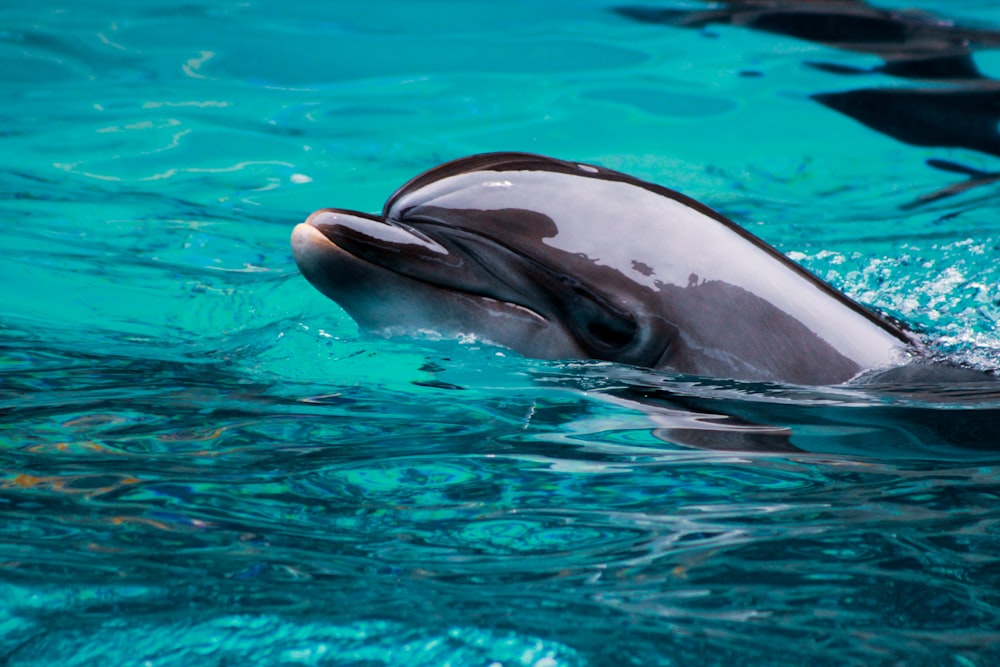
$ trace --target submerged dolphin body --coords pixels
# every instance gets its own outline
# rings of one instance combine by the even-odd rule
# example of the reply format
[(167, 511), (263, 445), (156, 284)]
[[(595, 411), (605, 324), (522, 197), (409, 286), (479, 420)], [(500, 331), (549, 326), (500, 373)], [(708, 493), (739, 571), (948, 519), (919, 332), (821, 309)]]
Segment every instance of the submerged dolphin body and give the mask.
[(363, 328), (390, 333), (415, 333), (426, 329), (444, 335), (472, 334), (533, 357), (600, 359), (697, 375), (818, 385), (842, 383), (867, 370), (901, 364), (916, 344), (906, 332), (844, 296), (723, 216), (677, 192), (607, 169), (529, 154), (501, 153), (472, 156), (441, 165), (409, 181), (388, 200), (380, 217), (336, 209), (319, 209), (292, 233), (293, 255), (303, 275), (323, 293), (340, 304)]

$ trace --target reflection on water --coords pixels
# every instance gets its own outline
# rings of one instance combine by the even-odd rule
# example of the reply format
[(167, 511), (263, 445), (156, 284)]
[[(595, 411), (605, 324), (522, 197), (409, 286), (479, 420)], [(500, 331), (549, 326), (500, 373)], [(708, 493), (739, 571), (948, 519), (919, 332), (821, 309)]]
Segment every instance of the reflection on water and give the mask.
[[(810, 66), (829, 73), (851, 76), (881, 74), (924, 82), (922, 87), (889, 86), (812, 94), (815, 100), (893, 138), (916, 146), (959, 147), (1000, 156), (1000, 135), (996, 129), (1000, 118), (1000, 84), (981, 73), (973, 57), (974, 50), (1000, 47), (1000, 31), (982, 28), (963, 27), (950, 20), (917, 10), (876, 8), (861, 0), (808, 3), (785, 0), (763, 3), (756, 0), (724, 0), (720, 7), (686, 9), (627, 6), (615, 8), (620, 15), (641, 22), (702, 29), (719, 24), (743, 27), (824, 44), (838, 49), (876, 55), (883, 64), (869, 69), (840, 63), (805, 61)], [(1000, 180), (1000, 172), (986, 172), (945, 160), (931, 159), (926, 162), (937, 169), (965, 174), (969, 180), (922, 195), (904, 206), (907, 210)]]
[[(324, 650), (392, 664), (417, 648), (426, 659), (516, 660), (514, 664), (612, 664), (621, 657), (650, 664), (694, 663), (710, 651), (747, 665), (772, 659), (775, 639), (789, 641), (788, 661), (866, 662), (888, 655), (926, 655), (928, 638), (949, 638), (929, 655), (994, 656), (997, 495), (996, 447), (970, 450), (911, 417), (953, 410), (997, 424), (1000, 401), (994, 387), (905, 393), (864, 388), (805, 389), (643, 374), (613, 365), (494, 361), (480, 352), (457, 349), (459, 361), (430, 354), (432, 375), (452, 388), (327, 386), (326, 395), (297, 394), (293, 385), (242, 385), (222, 368), (117, 368), (100, 357), (90, 360), (108, 381), (79, 389), (63, 369), (43, 373), (53, 402), (18, 406), (6, 423), (32, 437), (4, 454), (2, 568), (13, 603), (7, 608), (10, 664), (36, 664), (79, 652), (139, 650), (168, 663), (200, 655), (320, 660)], [(732, 424), (703, 418), (709, 412), (782, 425), (784, 450), (727, 451)], [(71, 416), (58, 406), (62, 391), (73, 391), (77, 402)], [(470, 385), (469, 368), (476, 359), (490, 375)], [(692, 445), (682, 435), (694, 423), (705, 437)]]

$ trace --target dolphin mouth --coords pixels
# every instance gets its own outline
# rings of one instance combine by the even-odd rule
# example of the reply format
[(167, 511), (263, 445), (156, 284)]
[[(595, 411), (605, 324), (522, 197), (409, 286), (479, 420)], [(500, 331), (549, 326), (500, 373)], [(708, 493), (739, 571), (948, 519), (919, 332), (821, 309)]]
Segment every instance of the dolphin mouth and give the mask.
[[(405, 221), (339, 209), (321, 209), (297, 226), (292, 237), (293, 253), (303, 275), (326, 295), (339, 303), (362, 324), (372, 299), (386, 298), (373, 295), (365, 305), (366, 282), (392, 276), (452, 295), (459, 301), (472, 299), (491, 313), (532, 320), (549, 331), (559, 330), (573, 347), (592, 358), (615, 359), (649, 367), (649, 359), (660, 359), (665, 347), (648, 332), (643, 335), (640, 323), (625, 304), (615, 302), (591, 286), (519, 248), (467, 224), (453, 225), (430, 216), (412, 216)], [(419, 307), (419, 299), (434, 297), (424, 291), (413, 303), (398, 302), (403, 310)], [(465, 323), (474, 328), (479, 324), (470, 318)]]
[(396, 270), (386, 259), (390, 258), (406, 258), (414, 263), (425, 262), (447, 263), (449, 253), (448, 249), (427, 236), (410, 227), (392, 223), (376, 216), (338, 209), (322, 209), (313, 213), (293, 231), (293, 239), (299, 227), (312, 227), (337, 248), (353, 256), (385, 269)]
[[(496, 273), (480, 258), (475, 257), (459, 244), (440, 235), (431, 235), (414, 226), (372, 215), (340, 209), (319, 209), (294, 228), (292, 235), (293, 255), (304, 276), (315, 284), (314, 277), (335, 262), (364, 263), (366, 270), (388, 271), (435, 288), (498, 302), (543, 321), (548, 321), (547, 317), (526, 302), (517, 290), (497, 279)], [(492, 250), (509, 255), (514, 253), (497, 245)]]

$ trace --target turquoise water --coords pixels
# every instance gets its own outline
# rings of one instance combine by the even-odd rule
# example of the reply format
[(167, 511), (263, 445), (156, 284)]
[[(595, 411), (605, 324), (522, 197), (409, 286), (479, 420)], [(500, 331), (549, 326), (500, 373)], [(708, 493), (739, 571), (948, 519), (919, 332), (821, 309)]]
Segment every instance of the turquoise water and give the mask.
[[(984, 370), (1000, 369), (1000, 221), (996, 183), (910, 209), (913, 200), (964, 178), (927, 167), (930, 158), (996, 171), (996, 158), (972, 150), (909, 146), (811, 101), (813, 93), (911, 84), (877, 74), (851, 78), (805, 66), (805, 60), (872, 68), (876, 57), (725, 25), (702, 31), (639, 23), (612, 13), (612, 0), (237, 2), (9, 2), (0, 7), (0, 235), (0, 517), (0, 663), (7, 665), (786, 665), (1000, 665), (1000, 400), (994, 390), (967, 386), (870, 390), (763, 386), (649, 373), (597, 362), (538, 362), (474, 341), (369, 338), (298, 275), (287, 242), (292, 226), (323, 205), (375, 211), (403, 181), (444, 160), (487, 150), (525, 150), (605, 165), (675, 188), (726, 213), (854, 297), (923, 329), (939, 353)], [(733, 452), (723, 445), (750, 423), (784, 426), (801, 452)], [(976, 25), (1000, 27), (1000, 10), (993, 1), (921, 3), (922, 8)], [(1000, 51), (975, 55), (983, 73), (1000, 79)], [(743, 422), (700, 420), (698, 410), (734, 415)]]

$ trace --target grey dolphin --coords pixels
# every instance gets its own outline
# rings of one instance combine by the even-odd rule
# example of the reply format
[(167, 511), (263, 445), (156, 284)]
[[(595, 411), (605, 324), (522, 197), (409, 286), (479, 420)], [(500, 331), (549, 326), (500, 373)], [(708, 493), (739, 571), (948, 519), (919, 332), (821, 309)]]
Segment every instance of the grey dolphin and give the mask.
[(498, 153), (473, 156), (446, 163), (411, 180), (390, 197), (380, 216), (322, 208), (296, 227), (292, 235), (293, 255), (303, 275), (366, 329), (403, 334), (432, 331), (445, 336), (471, 334), (536, 358), (593, 358), (705, 376), (818, 385), (842, 383), (869, 369), (891, 367), (904, 362), (918, 343), (905, 330), (857, 304), (722, 215), (677, 192), (604, 168), (522, 153)]

